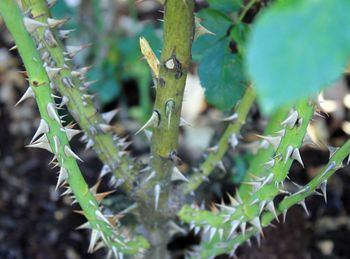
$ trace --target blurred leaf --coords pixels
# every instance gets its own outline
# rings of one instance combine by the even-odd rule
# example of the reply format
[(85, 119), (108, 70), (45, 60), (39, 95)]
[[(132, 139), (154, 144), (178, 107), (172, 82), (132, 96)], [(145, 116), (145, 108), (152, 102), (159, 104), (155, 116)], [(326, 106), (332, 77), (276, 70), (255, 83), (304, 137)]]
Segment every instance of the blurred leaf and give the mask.
[(231, 12), (238, 11), (243, 5), (243, 0), (210, 0), (208, 1), (211, 8), (221, 10), (219, 11), (228, 12), (226, 13)]
[(238, 184), (242, 182), (242, 180), (243, 180), (248, 168), (247, 167), (246, 160), (244, 157), (238, 156), (234, 158), (235, 163), (234, 174), (233, 174), (231, 179), (234, 184)]
[(279, 105), (292, 102), (317, 92), (324, 87), (332, 83), (340, 77), (349, 60), (350, 52), (350, 17), (349, 13), (350, 7), (350, 0), (327, 1), (323, 0), (295, 0), (293, 1), (278, 1), (266, 10), (258, 19), (253, 29), (250, 41), (247, 50), (247, 56), (248, 70), (257, 89), (260, 102), (265, 112), (270, 112)]
[(198, 71), (201, 81), (202, 86), (205, 88), (205, 93), (207, 101), (211, 104), (222, 110), (228, 110), (233, 107), (236, 102), (241, 96), (244, 90), (246, 81), (243, 72), (241, 60), (237, 54), (231, 54), (229, 47), (229, 39), (225, 38), (213, 46), (207, 51), (205, 52), (202, 60), (199, 66)]
[[(51, 9), (52, 17), (58, 18), (62, 19), (63, 18), (71, 17), (74, 18), (79, 16), (78, 12), (78, 8), (73, 8), (67, 5), (65, 1), (57, 1), (57, 2)], [(78, 31), (80, 30), (80, 26), (79, 25), (75, 20), (76, 19), (69, 19), (67, 23), (64, 25), (65, 29), (73, 29)], [(76, 34), (78, 32), (72, 32)]]
[(100, 67), (97, 67), (90, 70), (88, 76), (89, 80), (97, 80), (97, 82), (90, 87), (89, 91), (96, 93), (97, 97), (101, 103), (106, 104), (114, 100), (119, 96), (120, 92), (120, 87), (118, 81), (117, 81), (113, 70), (114, 66), (110, 65), (105, 65), (105, 64)]
[(231, 31), (231, 38), (233, 39), (237, 46), (237, 51), (243, 56), (244, 56), (246, 45), (246, 40), (247, 36), (250, 31), (250, 27), (246, 24), (242, 23), (239, 24), (234, 26)]

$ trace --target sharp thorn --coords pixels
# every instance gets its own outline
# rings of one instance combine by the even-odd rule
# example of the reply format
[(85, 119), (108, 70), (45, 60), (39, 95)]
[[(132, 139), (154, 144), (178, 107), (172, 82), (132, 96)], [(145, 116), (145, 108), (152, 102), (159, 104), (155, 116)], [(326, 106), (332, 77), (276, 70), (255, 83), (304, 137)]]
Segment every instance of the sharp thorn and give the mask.
[(78, 160), (82, 162), (84, 161), (77, 155), (73, 152), (69, 146), (65, 145), (64, 147), (64, 151), (65, 155), (69, 157), (73, 157)]
[(299, 162), (302, 166), (304, 169), (304, 165), (298, 148), (296, 148), (293, 150), (292, 157), (293, 159)]
[(23, 102), (25, 100), (32, 97), (35, 97), (34, 93), (31, 87), (28, 87), (28, 88), (24, 94), (21, 98), (15, 105), (16, 106)]
[(291, 156), (293, 152), (294, 148), (290, 145), (287, 147), (286, 154), (284, 161), (284, 164), (286, 164), (288, 160)]
[(158, 127), (158, 126), (160, 122), (160, 120), (158, 112), (154, 111), (150, 119), (134, 134), (136, 135), (140, 133), (140, 132), (149, 127)]
[(108, 112), (102, 113), (102, 117), (107, 124), (109, 124), (119, 111), (118, 109), (113, 109), (115, 110), (112, 110)]
[(159, 209), (158, 208), (159, 199), (160, 195), (161, 188), (160, 184), (156, 184), (154, 188), (155, 205), (155, 210)]
[(171, 177), (171, 181), (182, 181), (189, 182), (189, 180), (183, 175), (179, 169), (175, 166), (172, 173)]
[(298, 120), (298, 116), (299, 116), (297, 111), (293, 111), (281, 124), (283, 126), (289, 126), (290, 128), (294, 127), (294, 126)]
[(41, 27), (45, 27), (48, 25), (43, 23), (42, 23), (30, 18), (24, 17), (24, 20), (23, 21), (26, 28), (30, 35), (31, 34), (38, 28)]
[(41, 119), (40, 122), (39, 126), (36, 132), (30, 142), (31, 145), (36, 139), (40, 136), (38, 135), (44, 134), (49, 132), (49, 127), (47, 123), (46, 123), (44, 119)]
[(63, 167), (62, 166), (59, 172), (57, 183), (55, 188), (56, 192), (57, 190), (68, 178), (68, 171)]

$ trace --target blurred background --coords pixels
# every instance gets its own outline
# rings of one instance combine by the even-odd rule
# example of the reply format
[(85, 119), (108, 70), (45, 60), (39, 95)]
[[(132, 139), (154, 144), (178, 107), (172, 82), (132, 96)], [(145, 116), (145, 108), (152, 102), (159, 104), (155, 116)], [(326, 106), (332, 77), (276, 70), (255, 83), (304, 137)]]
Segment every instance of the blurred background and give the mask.
[[(40, 119), (34, 100), (27, 101), (17, 107), (13, 107), (28, 86), (25, 77), (19, 71), (24, 69), (17, 52), (8, 50), (14, 44), (0, 17), (0, 259), (57, 258), (103, 258), (104, 252), (86, 254), (90, 234), (81, 230), (75, 230), (83, 221), (83, 217), (73, 211), (79, 207), (69, 205), (70, 201), (55, 191), (56, 171), (49, 166), (50, 155), (44, 151), (24, 148), (35, 132)], [(149, 158), (149, 143), (144, 135), (133, 136), (141, 124), (147, 120), (152, 110), (154, 95), (151, 73), (139, 50), (139, 37), (145, 37), (159, 57), (162, 44), (162, 16), (161, 7), (156, 1), (110, 0), (59, 0), (53, 9), (53, 16), (58, 18), (71, 17), (65, 28), (75, 30), (65, 44), (72, 45), (92, 43), (91, 48), (84, 50), (74, 60), (77, 66), (93, 65), (87, 77), (98, 81), (88, 89), (94, 95), (95, 105), (101, 112), (118, 108), (119, 112), (113, 126), (115, 132), (133, 141), (130, 150), (133, 155), (145, 160)], [(238, 249), (238, 258), (350, 258), (350, 172), (347, 166), (329, 180), (327, 205), (319, 196), (310, 197), (307, 201), (310, 213), (308, 218), (300, 207), (294, 207), (288, 211), (286, 223), (267, 228), (260, 249), (254, 241), (252, 247), (245, 245)], [(187, 81), (183, 111), (183, 117), (192, 125), (181, 128), (179, 155), (185, 162), (181, 171), (190, 173), (190, 168), (203, 160), (203, 152), (219, 138), (225, 127), (216, 119), (227, 115), (206, 103), (197, 72), (198, 63), (194, 62)], [(205, 184), (200, 188), (206, 190), (201, 197), (209, 205), (220, 200), (225, 193), (233, 193), (244, 176), (251, 153), (251, 143), (257, 140), (256, 135), (262, 132), (266, 123), (255, 106), (242, 132), (242, 146), (236, 151), (230, 151), (223, 161), (228, 171), (225, 176), (220, 170), (212, 174), (210, 184)], [(345, 77), (321, 96), (322, 116), (314, 120), (309, 132), (331, 146), (339, 146), (347, 139), (350, 132), (350, 109), (349, 77)], [(304, 184), (310, 180), (322, 165), (328, 161), (328, 149), (315, 149), (307, 147), (302, 150), (305, 169), (297, 164), (293, 165), (290, 176), (297, 184)], [(85, 151), (82, 143), (76, 138), (71, 145), (86, 162), (79, 164), (87, 180), (92, 186), (96, 181), (101, 165), (93, 151)], [(190, 233), (177, 235), (169, 246), (176, 258), (182, 258), (185, 250), (198, 243), (199, 238)], [(130, 204), (117, 189), (105, 203), (114, 211), (121, 211)], [(251, 7), (244, 21), (249, 24), (266, 0)], [(205, 0), (196, 2), (196, 12), (209, 6)], [(201, 45), (194, 47), (194, 58), (197, 62)], [(109, 190), (108, 181), (104, 181), (98, 190)], [(133, 219), (123, 219), (132, 225)]]

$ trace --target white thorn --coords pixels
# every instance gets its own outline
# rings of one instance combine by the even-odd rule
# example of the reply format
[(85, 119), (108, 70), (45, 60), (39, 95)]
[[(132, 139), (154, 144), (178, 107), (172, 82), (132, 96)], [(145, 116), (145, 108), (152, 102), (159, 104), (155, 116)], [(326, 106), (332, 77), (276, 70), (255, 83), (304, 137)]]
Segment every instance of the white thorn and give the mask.
[(100, 210), (96, 210), (95, 213), (96, 218), (102, 221), (103, 221), (109, 225), (111, 225), (111, 224), (108, 220), (102, 213)]
[(76, 30), (72, 29), (70, 30), (60, 30), (59, 29), (58, 34), (61, 39), (67, 39), (70, 33)]
[(17, 45), (15, 45), (12, 47), (7, 51), (12, 51), (17, 49)]
[(240, 225), (240, 228), (243, 235), (245, 235), (246, 226), (246, 222), (242, 222)]
[(46, 108), (47, 110), (47, 112), (50, 118), (56, 121), (61, 125), (61, 122), (59, 117), (56, 111), (56, 109), (54, 103), (50, 103), (52, 102), (48, 103)]
[(59, 73), (62, 69), (60, 68), (47, 67), (49, 66), (45, 67), (47, 74), (50, 80), (53, 80)]
[(46, 27), (47, 25), (43, 23), (42, 23), (30, 18), (24, 17), (23, 21), (26, 28), (29, 33), (32, 34), (37, 28), (42, 27)]
[(96, 244), (100, 237), (100, 231), (93, 229), (91, 235), (90, 242), (88, 250), (89, 253), (92, 253)]
[(264, 166), (268, 168), (269, 168), (273, 167), (275, 163), (275, 159), (272, 159), (268, 161), (269, 162), (264, 163)]
[(155, 170), (154, 172), (153, 170), (148, 177), (144, 180), (143, 184), (147, 183), (147, 182), (153, 178), (156, 174)]
[(64, 152), (66, 156), (70, 156), (73, 157), (78, 160), (82, 162), (83, 162), (83, 160), (73, 152), (69, 146), (65, 145), (64, 148)]
[(298, 148), (296, 148), (293, 150), (292, 157), (292, 158), (299, 162), (302, 166), (304, 169), (304, 165)]
[(273, 201), (269, 201), (271, 202), (268, 202), (266, 206), (267, 210), (271, 212), (274, 216), (278, 223), (279, 221), (279, 219), (277, 215)]
[(240, 221), (238, 220), (233, 220), (232, 222), (231, 220), (231, 225), (229, 235), (228, 233), (228, 238), (231, 238), (234, 233), (240, 224)]
[(79, 52), (84, 49), (88, 47), (88, 45), (83, 45), (79, 46), (68, 46), (66, 47), (67, 55), (72, 58), (73, 57)]
[(286, 164), (288, 160), (291, 156), (293, 152), (294, 148), (290, 145), (287, 147), (286, 154), (284, 161), (284, 164)]
[(158, 208), (159, 199), (161, 188), (160, 184), (156, 184), (154, 188), (155, 204), (155, 210), (159, 209)]
[(115, 117), (119, 110), (117, 109), (113, 109), (115, 110), (112, 110), (108, 112), (103, 113), (102, 116), (102, 117), (107, 124), (109, 124), (114, 117)]
[(189, 181), (181, 172), (177, 167), (174, 167), (171, 177), (171, 181), (182, 181), (189, 182)]
[(326, 180), (322, 182), (320, 186), (320, 188), (322, 192), (325, 202), (326, 204), (327, 202), (327, 193), (326, 188), (327, 184), (327, 180)]
[(86, 150), (92, 148), (94, 144), (94, 141), (91, 139), (89, 139), (86, 144), (85, 149)]
[(249, 222), (253, 225), (253, 226), (257, 228), (260, 233), (263, 234), (262, 229), (262, 228), (259, 217), (257, 217), (253, 219)]
[(39, 148), (44, 149), (52, 153), (52, 149), (51, 148), (48, 140), (46, 135), (44, 135), (41, 137), (33, 143), (26, 146), (26, 147), (35, 148)]
[(69, 102), (69, 98), (67, 96), (63, 96), (62, 99), (61, 103), (59, 104), (59, 108), (61, 108)]
[(215, 227), (214, 227), (213, 226), (210, 230), (209, 239), (210, 242), (215, 235), (217, 230)]
[(287, 210), (286, 208), (284, 211), (283, 209), (283, 222), (284, 224), (286, 220)]
[(107, 124), (101, 124), (103, 123), (99, 124), (100, 129), (105, 133), (106, 133), (112, 130), (114, 128), (112, 126)]
[(220, 121), (225, 121), (225, 122), (229, 121), (227, 122), (232, 122), (238, 118), (238, 114), (237, 113), (233, 113), (233, 114), (227, 117), (220, 119)]
[(81, 130), (72, 129), (68, 128), (61, 128), (61, 131), (65, 132), (69, 141), (71, 141), (72, 138), (77, 135), (81, 133)]
[(31, 87), (28, 87), (28, 88), (24, 94), (21, 98), (15, 105), (16, 106), (23, 102), (25, 100), (32, 97), (35, 97), (34, 93)]
[(136, 135), (140, 133), (140, 132), (149, 127), (158, 127), (160, 121), (158, 112), (154, 111), (152, 114), (151, 118), (134, 134)]
[(90, 223), (88, 221), (84, 223), (76, 228), (76, 230), (83, 229), (91, 229)]
[(231, 147), (232, 148), (234, 149), (238, 144), (238, 139), (236, 134), (231, 134), (231, 135), (228, 140), (228, 142)]
[(309, 216), (309, 212), (306, 206), (305, 200), (304, 200), (300, 202), (299, 201), (299, 205), (301, 205), (305, 211), (307, 215), (308, 216)]
[(281, 124), (283, 126), (285, 125), (290, 127), (290, 128), (294, 127), (294, 126), (296, 123), (298, 119), (298, 115), (299, 116), (297, 111), (295, 111), (291, 113)]
[(39, 126), (36, 132), (30, 142), (31, 145), (35, 139), (36, 140), (37, 137), (42, 134), (50, 132), (49, 131), (49, 127), (47, 123), (46, 123), (44, 119), (41, 119), (40, 122)]
[(280, 136), (274, 136), (276, 137), (271, 136), (267, 136), (257, 135), (259, 137), (267, 141), (272, 145), (275, 150), (277, 150), (278, 147), (281, 141), (282, 137)]
[(65, 168), (61, 167), (61, 169), (60, 169), (58, 178), (55, 190), (57, 191), (57, 190), (62, 184), (63, 183), (68, 179), (68, 172)]
[(66, 23), (69, 20), (67, 19), (55, 19), (49, 18), (48, 17), (47, 22), (51, 29), (52, 28), (59, 27)]
[(46, 29), (48, 30), (45, 30), (44, 34), (44, 38), (49, 47), (53, 48), (57, 46), (58, 44), (53, 34), (50, 30), (51, 29)]
[(225, 174), (227, 172), (223, 162), (222, 160), (218, 161), (217, 164), (218, 168), (224, 172)]

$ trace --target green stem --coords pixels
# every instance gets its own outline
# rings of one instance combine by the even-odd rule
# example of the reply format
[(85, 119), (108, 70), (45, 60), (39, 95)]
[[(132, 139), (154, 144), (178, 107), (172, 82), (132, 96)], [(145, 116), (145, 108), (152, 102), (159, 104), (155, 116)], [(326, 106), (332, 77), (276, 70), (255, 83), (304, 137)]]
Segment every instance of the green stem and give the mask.
[[(318, 187), (334, 174), (338, 169), (342, 168), (342, 163), (345, 158), (349, 155), (350, 151), (350, 140), (347, 140), (336, 152), (330, 159), (327, 165), (322, 168), (315, 178), (312, 179), (306, 186), (305, 191), (298, 194), (294, 194), (286, 197), (279, 203), (276, 209), (276, 216), (280, 215), (286, 211), (291, 207), (302, 202), (309, 196), (313, 195)], [(252, 228), (248, 229), (245, 234), (237, 234), (234, 238), (225, 241), (221, 240), (214, 240), (210, 242), (206, 241), (202, 246), (200, 258), (206, 258), (211, 257), (225, 253), (235, 250), (238, 246), (248, 240), (255, 235), (259, 235), (259, 230), (253, 226)], [(262, 227), (267, 227), (275, 219), (275, 215), (270, 212), (266, 212), (262, 214), (261, 223)], [(218, 245), (218, 244), (220, 244), (220, 249)]]
[[(126, 241), (124, 237), (117, 232), (117, 227), (107, 222), (100, 216), (104, 217), (99, 207), (99, 205), (94, 195), (89, 189), (81, 173), (73, 153), (66, 152), (70, 149), (68, 138), (56, 111), (55, 106), (50, 87), (50, 81), (35, 45), (30, 35), (27, 31), (22, 14), (17, 4), (14, 0), (2, 0), (0, 3), (0, 12), (17, 46), (20, 55), (27, 70), (30, 86), (34, 94), (42, 120), (46, 122), (48, 130), (45, 134), (47, 140), (42, 140), (40, 144), (50, 144), (46, 147), (53, 152), (61, 168), (61, 172), (65, 171), (67, 174), (66, 179), (72, 191), (72, 198), (78, 202), (82, 209), (84, 215), (89, 222), (89, 226), (99, 237), (103, 237), (103, 242), (109, 249), (117, 251), (116, 257), (120, 253), (132, 254), (139, 252), (142, 248), (147, 247), (147, 243), (141, 237), (139, 240), (142, 246), (135, 244), (135, 240)], [(54, 107), (53, 110), (48, 107)]]
[(194, 190), (206, 179), (221, 160), (224, 155), (227, 151), (230, 146), (229, 141), (231, 137), (237, 138), (239, 134), (241, 127), (245, 124), (246, 118), (254, 101), (256, 96), (255, 91), (252, 87), (248, 87), (243, 97), (239, 103), (238, 107), (236, 111), (237, 119), (228, 126), (220, 139), (216, 150), (210, 153), (208, 157), (200, 167), (200, 174), (195, 174), (190, 178), (189, 182), (185, 187), (185, 193), (187, 194)]
[(245, 6), (236, 22), (236, 24), (237, 24), (241, 23), (247, 13), (254, 4), (260, 0), (250, 0), (250, 2)]
[(263, 176), (261, 180), (251, 179), (251, 183), (256, 183), (256, 189), (245, 202), (241, 202), (239, 198), (238, 200), (232, 204), (225, 207), (231, 207), (230, 210), (224, 209), (218, 213), (214, 214), (208, 211), (198, 210), (185, 205), (179, 213), (179, 215), (183, 221), (203, 227), (208, 226), (219, 229), (229, 229), (232, 222), (237, 221), (241, 223), (252, 221), (257, 218), (259, 218), (261, 211), (261, 207), (272, 201), (280, 192), (280, 188), (287, 176), (291, 165), (293, 161), (292, 157), (287, 157), (287, 151), (291, 148), (296, 149), (300, 147), (303, 141), (309, 122), (313, 116), (314, 108), (307, 100), (305, 100), (298, 103), (295, 110), (298, 114), (298, 121), (291, 127), (287, 126), (283, 137), (276, 151), (276, 155), (274, 157), (274, 165), (269, 169), (269, 173), (267, 175)]
[[(268, 146), (270, 147), (259, 149), (258, 152), (254, 156), (245, 175), (243, 182), (248, 182), (252, 176), (258, 177), (264, 175), (269, 170), (265, 167), (262, 167), (263, 164), (271, 158), (273, 157), (274, 150), (272, 146)], [(264, 132), (264, 135), (271, 135), (283, 129), (281, 123), (285, 118), (287, 116), (288, 110), (287, 108), (279, 108), (277, 112), (270, 118)], [(250, 196), (250, 192), (252, 192), (253, 186), (246, 184), (241, 184), (238, 191), (240, 196), (243, 201), (247, 200)]]
[[(44, 47), (41, 51), (42, 54), (48, 52), (50, 57), (55, 63), (56, 67), (61, 68), (59, 74), (53, 79), (53, 83), (62, 96), (64, 96), (69, 100), (67, 104), (68, 109), (76, 121), (87, 136), (97, 154), (101, 160), (113, 173), (120, 181), (124, 183), (122, 186), (125, 191), (130, 191), (132, 188), (132, 182), (138, 170), (138, 166), (127, 154), (124, 149), (123, 144), (118, 138), (109, 132), (105, 132), (101, 127), (106, 124), (103, 118), (96, 110), (90, 98), (86, 96), (87, 92), (84, 90), (84, 82), (77, 76), (72, 76), (73, 68), (73, 63), (66, 59), (64, 46), (57, 33), (54, 29), (52, 31), (58, 46), (49, 45), (45, 37), (45, 33), (50, 29), (46, 28), (38, 28), (33, 35), (37, 43), (43, 43)], [(45, 0), (22, 0), (23, 6), (27, 9), (31, 10), (31, 14), (37, 21), (45, 23), (50, 16), (50, 13)], [(68, 88), (64, 83), (65, 78), (71, 79), (75, 87)]]
[[(140, 211), (142, 215), (141, 219), (147, 230), (152, 247), (153, 255), (147, 255), (151, 258), (159, 258), (159, 253), (156, 251), (166, 251), (166, 245), (170, 237), (169, 229), (166, 225), (170, 219), (174, 218), (176, 213), (179, 208), (179, 204), (173, 202), (171, 191), (171, 176), (175, 163), (179, 161), (176, 154), (178, 146), (178, 138), (180, 117), (187, 74), (190, 67), (191, 57), (191, 51), (194, 29), (194, 0), (166, 0), (164, 7), (164, 23), (163, 46), (160, 63), (159, 77), (155, 79), (157, 80), (156, 98), (153, 111), (155, 126), (154, 124), (151, 142), (151, 151), (152, 157), (151, 166), (155, 173), (154, 177), (140, 188), (137, 192), (138, 197), (142, 200), (145, 196), (150, 198), (153, 203), (141, 201)], [(159, 200), (157, 205), (153, 204), (155, 200)]]

